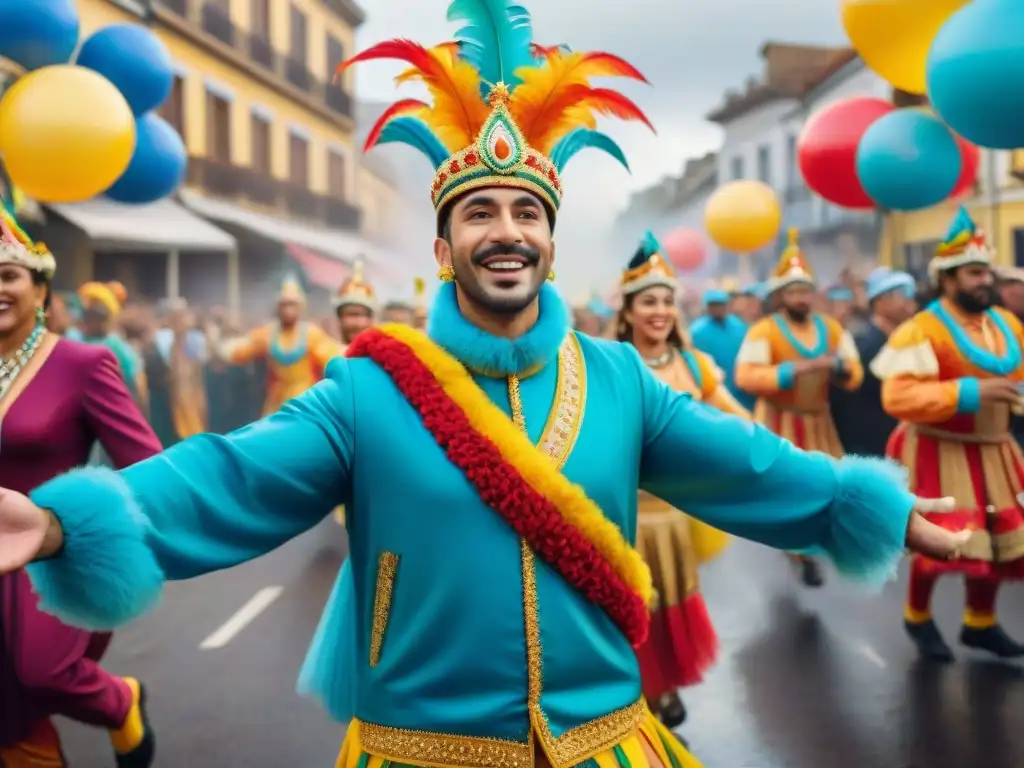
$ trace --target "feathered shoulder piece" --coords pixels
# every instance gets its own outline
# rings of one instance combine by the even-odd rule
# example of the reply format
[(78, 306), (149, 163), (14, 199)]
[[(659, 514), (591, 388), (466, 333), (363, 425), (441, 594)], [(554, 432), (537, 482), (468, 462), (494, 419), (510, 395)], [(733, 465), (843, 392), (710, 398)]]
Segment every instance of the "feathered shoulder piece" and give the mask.
[(333, 301), (333, 305), (336, 310), (342, 307), (352, 305), (361, 306), (373, 312), (377, 307), (377, 300), (375, 291), (372, 285), (366, 281), (364, 274), (365, 270), (362, 261), (356, 261), (352, 276), (341, 285)]
[(771, 283), (771, 290), (774, 291), (795, 283), (815, 284), (813, 273), (799, 244), (799, 230), (795, 228), (789, 228), (787, 244), (781, 255), (776, 267)]
[(644, 236), (637, 250), (629, 262), (621, 277), (620, 288), (624, 296), (658, 285), (667, 287), (674, 290), (678, 287), (674, 269), (663, 253), (660, 243), (649, 230)]
[(19, 225), (14, 216), (0, 203), (0, 263), (14, 264), (42, 274), (51, 280), (56, 270), (56, 263), (53, 255), (44, 243), (34, 243)]
[(994, 255), (993, 250), (989, 245), (983, 231), (978, 227), (965, 208), (961, 206), (949, 229), (946, 239), (937, 247), (935, 255), (929, 263), (929, 270), (934, 280), (939, 272), (944, 271), (968, 264), (992, 263)]
[(438, 212), (463, 192), (489, 186), (513, 186), (537, 194), (554, 212), (559, 206), (562, 191), (559, 175), (569, 160), (587, 146), (603, 150), (628, 168), (622, 149), (609, 137), (595, 130), (598, 114), (652, 124), (634, 103), (615, 91), (590, 85), (593, 78), (615, 76), (648, 82), (634, 67), (612, 54), (571, 52), (566, 46), (542, 47), (533, 43), (530, 13), (512, 0), (452, 0), (446, 18), (462, 24), (453, 41), (429, 49), (403, 38), (380, 43), (340, 64), (339, 73), (355, 63), (375, 59), (400, 59), (411, 66), (396, 78), (397, 82), (420, 81), (428, 87), (433, 104), (414, 99), (400, 100), (387, 109), (368, 134), (364, 150), (393, 141), (413, 146), (427, 156), (435, 167), (431, 198)]

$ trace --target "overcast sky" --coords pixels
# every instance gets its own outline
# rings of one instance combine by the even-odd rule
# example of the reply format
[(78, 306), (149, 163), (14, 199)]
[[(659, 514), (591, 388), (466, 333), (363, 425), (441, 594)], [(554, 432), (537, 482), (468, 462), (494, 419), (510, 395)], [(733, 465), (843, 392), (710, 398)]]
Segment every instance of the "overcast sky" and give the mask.
[[(658, 131), (654, 136), (644, 126), (604, 120), (601, 127), (621, 143), (633, 170), (631, 176), (614, 161), (593, 150), (579, 155), (570, 164), (563, 178), (565, 194), (558, 226), (558, 277), (568, 293), (579, 293), (594, 283), (612, 280), (629, 255), (612, 252), (604, 245), (611, 220), (624, 207), (629, 191), (649, 185), (665, 175), (678, 173), (685, 159), (716, 149), (721, 138), (717, 127), (704, 122), (703, 116), (720, 101), (725, 89), (740, 87), (748, 76), (761, 74), (758, 50), (765, 41), (841, 44), (845, 41), (836, 0), (571, 0), (522, 0), (533, 15), (535, 40), (547, 44), (566, 43), (576, 50), (605, 50), (625, 58), (647, 76), (653, 86), (625, 81), (605, 81), (601, 84), (620, 88), (644, 110)], [(369, 17), (357, 35), (360, 48), (385, 39), (404, 36), (429, 46), (451, 38), (456, 28), (444, 20), (448, 0), (360, 0)], [(388, 62), (369, 62), (356, 68), (359, 98), (380, 101), (419, 95), (410, 87), (397, 92), (391, 79), (401, 68)], [(386, 146), (373, 151), (388, 153)]]

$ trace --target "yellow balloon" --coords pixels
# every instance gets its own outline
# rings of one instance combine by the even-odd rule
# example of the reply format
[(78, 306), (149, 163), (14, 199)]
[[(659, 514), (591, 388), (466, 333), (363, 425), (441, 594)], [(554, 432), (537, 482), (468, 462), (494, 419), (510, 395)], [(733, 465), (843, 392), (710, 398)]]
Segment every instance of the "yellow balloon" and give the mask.
[(971, 0), (842, 0), (842, 22), (852, 45), (871, 69), (896, 88), (914, 94), (926, 94), (926, 61), (933, 39), (951, 16)]
[(31, 198), (48, 203), (79, 202), (103, 193), (125, 172), (132, 158), (136, 139), (135, 119), (126, 100), (112, 83), (92, 70), (69, 65), (40, 68), (20, 78), (0, 100), (0, 154), (12, 182)]
[(770, 244), (777, 237), (781, 224), (781, 210), (777, 196), (772, 188), (762, 182), (749, 180), (738, 180), (720, 187), (708, 200), (705, 211), (705, 226), (710, 237), (720, 248), (737, 253), (750, 253)]

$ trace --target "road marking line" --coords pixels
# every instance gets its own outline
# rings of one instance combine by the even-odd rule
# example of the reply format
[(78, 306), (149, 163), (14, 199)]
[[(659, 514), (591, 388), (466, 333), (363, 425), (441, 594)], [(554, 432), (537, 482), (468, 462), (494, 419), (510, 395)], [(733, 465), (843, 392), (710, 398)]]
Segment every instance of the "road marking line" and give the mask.
[(207, 650), (219, 649), (225, 646), (279, 597), (283, 590), (279, 585), (261, 589), (226, 622), (199, 645), (200, 649)]
[(873, 648), (869, 644), (862, 642), (857, 645), (857, 652), (862, 656), (883, 670), (888, 667), (886, 660)]

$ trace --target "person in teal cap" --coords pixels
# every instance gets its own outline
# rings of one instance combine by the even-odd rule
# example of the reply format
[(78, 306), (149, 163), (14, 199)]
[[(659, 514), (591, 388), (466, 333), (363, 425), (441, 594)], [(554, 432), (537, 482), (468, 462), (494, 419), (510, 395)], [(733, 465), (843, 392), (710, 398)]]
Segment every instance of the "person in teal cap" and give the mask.
[(830, 395), (832, 412), (842, 444), (850, 454), (884, 456), (887, 440), (899, 422), (884, 411), (882, 403), (881, 382), (870, 370), (869, 365), (883, 348), (891, 333), (916, 312), (915, 282), (911, 274), (880, 267), (872, 272), (866, 281), (866, 295), (871, 313), (869, 322), (853, 336), (865, 370), (861, 389), (851, 391), (833, 386)]
[(729, 310), (730, 294), (723, 289), (714, 288), (706, 291), (703, 296), (705, 314), (691, 325), (690, 332), (693, 344), (699, 350), (711, 356), (715, 363), (724, 373), (726, 386), (735, 399), (748, 410), (752, 409), (756, 401), (756, 397), (740, 389), (735, 383), (735, 361), (747, 331), (747, 324)]

